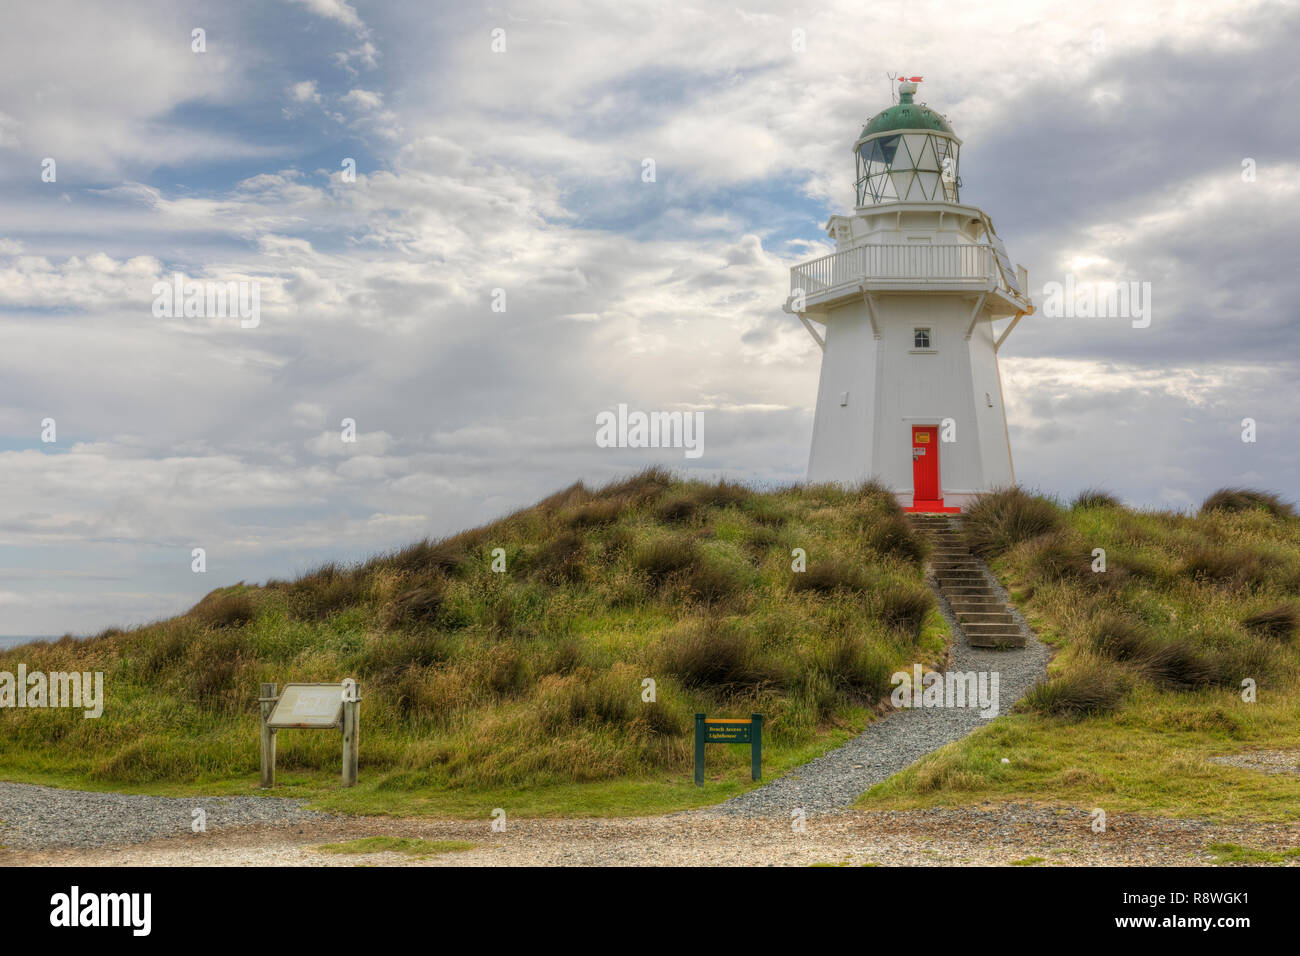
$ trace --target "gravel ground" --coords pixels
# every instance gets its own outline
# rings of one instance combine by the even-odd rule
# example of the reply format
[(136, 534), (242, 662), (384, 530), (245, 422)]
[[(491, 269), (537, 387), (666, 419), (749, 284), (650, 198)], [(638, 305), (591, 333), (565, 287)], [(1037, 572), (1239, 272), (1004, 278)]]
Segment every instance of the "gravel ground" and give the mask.
[[(389, 818), (329, 818), (286, 826), (233, 828), (197, 835), (189, 833), (129, 847), (35, 851), (0, 851), (0, 866), (9, 865), (421, 866), (673, 866), (942, 865), (982, 866), (1011, 864), (1049, 866), (1114, 865), (1212, 865), (1214, 858), (1205, 847), (1218, 841), (1271, 850), (1300, 844), (1299, 824), (1222, 824), (1110, 814), (1106, 833), (1092, 833), (1087, 810), (1031, 804), (989, 805), (904, 811), (851, 811), (808, 817), (805, 832), (795, 832), (788, 821), (757, 817), (704, 817), (682, 814), (665, 817), (618, 819), (511, 820), (505, 833), (491, 832), (489, 820), (459, 821)], [(418, 859), (395, 853), (340, 855), (321, 853), (319, 844), (378, 835), (469, 841), (474, 849)]]
[(0, 846), (15, 848), (86, 847), (138, 843), (163, 836), (191, 832), (194, 807), (205, 810), (207, 830), (253, 825), (282, 824), (326, 818), (324, 814), (301, 809), (303, 801), (269, 797), (175, 798), (58, 789), (17, 783), (0, 782)]
[[(693, 813), (707, 815), (777, 816), (788, 819), (797, 807), (809, 815), (848, 807), (866, 790), (942, 746), (963, 737), (988, 721), (974, 708), (918, 708), (894, 711), (869, 725), (864, 732), (839, 748), (793, 770), (768, 785), (752, 790), (714, 807)], [(940, 593), (930, 572), (926, 578), (955, 637), (949, 653), (949, 671), (999, 673), (999, 713), (1003, 713), (1045, 674), (1051, 651), (1038, 640), (1017, 609), (1011, 613), (1027, 639), (1025, 648), (1001, 650), (974, 648), (968, 644), (950, 605)], [(986, 567), (982, 572), (1002, 601), (1010, 599)]]
[(1245, 769), (1255, 770), (1270, 774), (1293, 774), (1300, 775), (1300, 751), (1268, 750), (1254, 750), (1236, 754), (1209, 758), (1211, 762)]

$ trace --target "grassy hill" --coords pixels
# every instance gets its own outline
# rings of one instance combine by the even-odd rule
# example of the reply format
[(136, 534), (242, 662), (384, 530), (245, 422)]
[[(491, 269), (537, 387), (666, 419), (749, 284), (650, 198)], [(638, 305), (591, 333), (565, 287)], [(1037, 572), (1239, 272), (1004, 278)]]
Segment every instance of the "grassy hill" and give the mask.
[[(326, 566), (297, 580), (218, 589), (182, 616), (136, 629), (25, 646), (0, 653), (0, 670), (104, 671), (106, 706), (98, 721), (68, 711), (10, 710), (0, 713), (0, 774), (9, 779), (178, 794), (249, 791), (258, 783), (258, 683), (358, 679), (363, 689), (359, 786), (339, 790), (340, 738), (329, 731), (279, 733), (279, 793), (306, 795), (339, 809), (485, 815), (498, 804), (519, 813), (642, 813), (715, 801), (749, 786), (745, 748), (710, 747), (711, 784), (704, 795), (690, 784), (692, 713), (766, 716), (765, 771), (769, 778), (862, 728), (888, 693), (891, 672), (941, 660), (948, 632), (922, 579), (923, 547), (888, 493), (871, 484), (853, 491), (814, 486), (761, 493), (730, 483), (684, 482), (653, 469), (596, 491), (576, 485), (501, 521), (436, 542), (426, 541), (353, 567)], [(792, 573), (792, 550), (806, 551), (807, 572)], [(656, 681), (656, 702), (642, 701), (643, 679)], [(504, 550), (505, 572), (491, 568), (497, 548)]]
[[(967, 534), (971, 546), (988, 559), (1040, 636), (1060, 649), (1044, 682), (1010, 714), (872, 789), (862, 806), (909, 806), (1029, 798), (1114, 810), (1147, 810), (1174, 814), (1292, 819), (1300, 802), (1300, 776), (1219, 764), (1210, 759), (1284, 747), (1300, 762), (1300, 524), (1290, 507), (1268, 494), (1228, 490), (1211, 495), (1198, 515), (1127, 510), (1103, 492), (1082, 494), (1070, 507), (1016, 490), (985, 496), (968, 517)], [(1256, 684), (1256, 702), (1243, 701), (1243, 680)], [(1095, 548), (1105, 551), (1105, 571), (1094, 571)]]

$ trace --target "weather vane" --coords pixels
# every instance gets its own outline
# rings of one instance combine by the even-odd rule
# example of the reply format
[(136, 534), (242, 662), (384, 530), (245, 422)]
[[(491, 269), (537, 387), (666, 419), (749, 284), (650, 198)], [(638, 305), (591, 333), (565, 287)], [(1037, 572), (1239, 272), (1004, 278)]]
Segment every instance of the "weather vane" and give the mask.
[(922, 81), (923, 77), (919, 76), (913, 76), (909, 77), (901, 74), (887, 73), (887, 76), (890, 81), (891, 95), (891, 103), (898, 104), (898, 89), (895, 83), (909, 82), (918, 83)]

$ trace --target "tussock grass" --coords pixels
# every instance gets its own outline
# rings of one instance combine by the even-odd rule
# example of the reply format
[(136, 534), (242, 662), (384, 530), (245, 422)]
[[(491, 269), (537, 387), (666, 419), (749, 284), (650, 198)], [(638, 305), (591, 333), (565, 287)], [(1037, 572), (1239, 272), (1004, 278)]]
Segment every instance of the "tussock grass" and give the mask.
[(1274, 494), (1257, 490), (1238, 488), (1225, 488), (1217, 491), (1206, 498), (1201, 507), (1201, 513), (1206, 514), (1216, 511), (1232, 513), (1262, 511), (1273, 517), (1295, 517), (1294, 506)]
[(1123, 505), (1118, 498), (1101, 488), (1089, 488), (1080, 492), (1072, 503), (1071, 508), (1075, 510), (1082, 510), (1098, 508), (1119, 508)]
[[(611, 794), (630, 781), (655, 792), (664, 807), (700, 802), (690, 783), (692, 713), (766, 715), (765, 762), (783, 768), (856, 725), (890, 692), (889, 673), (942, 660), (945, 633), (921, 574), (923, 547), (883, 488), (795, 487), (761, 493), (734, 483), (683, 481), (655, 468), (597, 489), (575, 484), (484, 527), (396, 549), (355, 565), (326, 564), (296, 580), (220, 589), (178, 618), (85, 641), (35, 645), (0, 652), (0, 668), (105, 670), (106, 704), (103, 718), (88, 722), (61, 712), (9, 711), (0, 726), (0, 773), (101, 786), (255, 786), (258, 764), (257, 693), (260, 682), (360, 680), (363, 696), (361, 771), (370, 807), (452, 800), (478, 808), (489, 792), (515, 806), (528, 794), (565, 793), (567, 810), (580, 810), (568, 788), (600, 784)], [(278, 769), (286, 780), (315, 775), (334, 787), (339, 759), (337, 734), (288, 731), (279, 735)], [(745, 754), (719, 747), (709, 758), (710, 773), (744, 780)], [(792, 570), (794, 548), (810, 556), (806, 573)], [(494, 548), (505, 549), (506, 572), (492, 571)], [(654, 700), (642, 697), (646, 678), (654, 680)]]
[(1243, 619), (1242, 623), (1248, 632), (1284, 642), (1292, 641), (1300, 628), (1300, 604), (1288, 602), (1254, 613)]
[(1105, 714), (1117, 710), (1130, 686), (1120, 671), (1099, 661), (1080, 661), (1070, 668), (1035, 685), (1020, 702), (1021, 709), (1047, 715), (1073, 717)]
[(970, 509), (965, 524), (965, 535), (969, 546), (974, 553), (986, 558), (1001, 555), (1017, 544), (1055, 530), (1062, 525), (1061, 511), (1054, 502), (1042, 496), (1030, 494), (1019, 488), (1007, 488), (979, 496)]

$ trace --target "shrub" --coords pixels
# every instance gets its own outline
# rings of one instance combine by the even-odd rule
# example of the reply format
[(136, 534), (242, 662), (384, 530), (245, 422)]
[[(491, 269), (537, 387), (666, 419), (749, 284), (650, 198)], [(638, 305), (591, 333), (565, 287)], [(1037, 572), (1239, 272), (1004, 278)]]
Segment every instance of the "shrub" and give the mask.
[(1266, 580), (1268, 575), (1268, 562), (1258, 553), (1245, 546), (1228, 546), (1208, 544), (1198, 544), (1192, 549), (1183, 562), (1181, 573), (1185, 576), (1197, 581), (1241, 587), (1262, 585)]
[(1102, 612), (1090, 622), (1086, 640), (1096, 650), (1109, 659), (1121, 662), (1129, 661), (1141, 656), (1149, 646), (1150, 636), (1140, 625), (1128, 618), (1113, 612)]
[(749, 489), (739, 484), (723, 481), (718, 483), (687, 486), (663, 498), (655, 509), (655, 516), (662, 522), (679, 523), (687, 520), (705, 508), (724, 507), (746, 501), (753, 494)]
[(872, 479), (861, 484), (854, 489), (854, 494), (859, 498), (898, 513), (903, 514), (894, 493), (888, 487), (878, 480)]
[(737, 564), (715, 556), (698, 555), (686, 577), (686, 586), (689, 593), (706, 603), (715, 603), (724, 601), (744, 591), (748, 583), (745, 569)]
[(1237, 488), (1224, 488), (1213, 493), (1204, 500), (1200, 510), (1202, 515), (1217, 511), (1232, 513), (1263, 511), (1274, 517), (1294, 517), (1294, 506), (1272, 493), (1249, 489)]
[(1099, 488), (1089, 488), (1080, 492), (1076, 497), (1071, 506), (1073, 510), (1082, 510), (1104, 508), (1119, 508), (1123, 506), (1120, 500), (1113, 495)]
[(1029, 494), (1018, 488), (1008, 488), (980, 495), (969, 510), (965, 524), (965, 537), (971, 550), (982, 557), (992, 557), (1004, 553), (1016, 544), (1058, 529), (1061, 521), (1057, 506), (1047, 498)]
[(578, 481), (564, 489), (554, 493), (538, 502), (534, 507), (538, 512), (551, 513), (582, 504), (592, 497), (582, 482)]
[(598, 498), (587, 502), (572, 509), (568, 514), (568, 525), (573, 528), (584, 528), (600, 526), (616, 521), (622, 513), (630, 508), (630, 501), (621, 495), (607, 498)]
[(652, 466), (623, 480), (612, 482), (598, 490), (595, 494), (600, 498), (625, 498), (635, 506), (639, 506), (657, 498), (673, 484), (672, 473), (662, 467)]
[(1237, 668), (1229, 655), (1212, 655), (1196, 645), (1191, 638), (1158, 638), (1133, 622), (1114, 614), (1106, 613), (1094, 620), (1089, 637), (1089, 644), (1106, 658), (1131, 666), (1139, 674), (1157, 684), (1179, 688), (1231, 684)]
[(914, 564), (920, 564), (924, 559), (926, 552), (926, 545), (921, 536), (915, 532), (901, 510), (896, 509), (880, 516), (869, 523), (864, 530), (865, 543), (876, 553)]
[(788, 521), (786, 513), (777, 501), (769, 496), (754, 495), (740, 504), (742, 509), (753, 521), (767, 529), (777, 528)]
[(935, 605), (934, 597), (928, 589), (911, 586), (897, 586), (884, 590), (880, 596), (881, 605), (880, 618), (886, 626), (907, 635), (914, 641), (919, 639), (926, 616)]
[(219, 591), (213, 591), (202, 599), (189, 613), (192, 618), (204, 626), (212, 628), (238, 628), (254, 620), (256, 616), (256, 608), (251, 594), (246, 591), (231, 593)]
[(571, 531), (564, 531), (547, 540), (539, 550), (536, 557), (535, 566), (541, 577), (553, 583), (574, 582), (582, 579), (584, 570), (583, 561), (585, 550), (585, 542), (581, 536)]
[(242, 632), (225, 630), (198, 636), (189, 646), (184, 678), (187, 690), (192, 700), (209, 709), (235, 710), (239, 699), (250, 696), (256, 688), (240, 686), (236, 678), (248, 653), (248, 644)]
[(431, 582), (405, 591), (398, 595), (386, 606), (383, 617), (383, 623), (386, 628), (397, 628), (407, 626), (430, 626), (437, 621), (446, 597), (446, 585), (444, 580), (436, 579)]
[(425, 668), (449, 659), (448, 637), (437, 632), (424, 630), (417, 632), (381, 634), (371, 638), (358, 667), (360, 674), (381, 684), (390, 684), (411, 667)]
[(1249, 616), (1241, 622), (1251, 633), (1285, 642), (1291, 641), (1300, 629), (1300, 606), (1295, 603), (1286, 603), (1259, 612)]
[(646, 572), (658, 583), (675, 572), (684, 570), (695, 563), (696, 555), (696, 544), (690, 537), (674, 535), (660, 535), (636, 544), (633, 549), (633, 565)]
[(378, 560), (374, 563), (388, 566), (400, 571), (416, 574), (435, 572), (450, 574), (458, 573), (468, 561), (468, 551), (472, 544), (478, 544), (479, 534), (475, 532), (466, 532), (461, 534), (435, 542), (423, 540)]
[(364, 592), (361, 576), (356, 572), (331, 562), (293, 583), (289, 587), (290, 608), (297, 617), (308, 619), (322, 619), (337, 611), (360, 603)]
[(701, 506), (698, 496), (688, 491), (680, 491), (663, 498), (656, 507), (654, 513), (656, 518), (660, 521), (668, 523), (679, 523), (687, 520), (694, 515)]
[[(1104, 574), (1095, 574), (1091, 569), (1091, 552), (1082, 545), (1070, 534), (1062, 530), (1042, 535), (1031, 545), (1030, 560), (1034, 572), (1041, 580), (1053, 582), (1092, 582), (1093, 578), (1105, 578)], [(1113, 573), (1116, 569), (1111, 569), (1107, 574)]]
[(568, 732), (573, 724), (582, 722), (623, 726), (633, 720), (640, 705), (639, 683), (625, 674), (607, 670), (599, 673), (590, 667), (583, 666), (568, 676), (550, 675), (542, 679), (537, 696), (538, 718), (544, 730), (549, 733)]
[(1076, 661), (1072, 667), (1032, 686), (1016, 708), (1046, 715), (1069, 717), (1095, 716), (1115, 712), (1128, 691), (1128, 685), (1121, 673), (1112, 666), (1093, 661)]
[(762, 663), (755, 652), (747, 635), (733, 625), (720, 625), (715, 621), (694, 622), (669, 633), (661, 643), (660, 665), (665, 672), (678, 678), (684, 686), (724, 692), (754, 691), (770, 683), (779, 682), (780, 676), (772, 666)]
[(753, 491), (747, 487), (739, 483), (723, 480), (715, 483), (704, 485), (698, 492), (699, 499), (704, 506), (722, 508), (730, 505), (743, 503), (753, 496)]
[(792, 587), (796, 591), (805, 591), (810, 590), (828, 594), (837, 590), (860, 591), (866, 587), (864, 574), (858, 566), (842, 560), (819, 561), (811, 566), (805, 571), (794, 575)]
[(829, 640), (819, 655), (818, 666), (832, 687), (841, 694), (859, 702), (873, 702), (886, 696), (891, 686), (891, 676), (894, 669), (887, 658), (862, 633), (845, 633)]
[(158, 674), (184, 658), (190, 642), (195, 637), (192, 627), (182, 626), (181, 622), (171, 621), (160, 626), (164, 629), (147, 645), (141, 668), (145, 675), (151, 677)]

